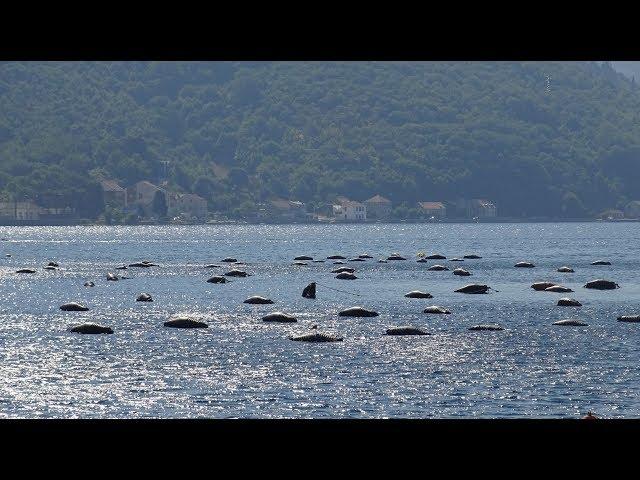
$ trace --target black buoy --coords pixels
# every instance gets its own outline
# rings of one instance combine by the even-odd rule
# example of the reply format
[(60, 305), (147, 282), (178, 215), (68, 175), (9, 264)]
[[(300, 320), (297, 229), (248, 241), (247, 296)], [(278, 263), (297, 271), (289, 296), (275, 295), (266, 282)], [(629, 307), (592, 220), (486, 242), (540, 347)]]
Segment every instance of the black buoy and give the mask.
[(316, 283), (312, 282), (303, 289), (302, 296), (304, 298), (315, 299), (316, 297)]

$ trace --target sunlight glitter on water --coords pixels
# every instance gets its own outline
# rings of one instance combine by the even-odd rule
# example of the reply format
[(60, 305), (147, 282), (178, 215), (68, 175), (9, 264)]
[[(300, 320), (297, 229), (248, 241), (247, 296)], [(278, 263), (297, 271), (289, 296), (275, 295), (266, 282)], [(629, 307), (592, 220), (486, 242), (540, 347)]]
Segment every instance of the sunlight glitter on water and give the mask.
[[(0, 417), (108, 418), (123, 417), (311, 418), (334, 417), (558, 417), (579, 415), (590, 409), (608, 417), (640, 417), (638, 325), (615, 322), (618, 315), (639, 311), (640, 297), (639, 224), (592, 224), (357, 225), (121, 227), (0, 227), (0, 269)], [(356, 268), (358, 281), (336, 281), (331, 260), (301, 267), (291, 265), (295, 256), (305, 254), (319, 258), (338, 253), (350, 257), (369, 252), (374, 259), (344, 264)], [(483, 258), (459, 263), (474, 274), (466, 278), (425, 270), (430, 265), (448, 260), (417, 264), (415, 255), (420, 251), (455, 256), (478, 252)], [(529, 284), (547, 279), (571, 287), (583, 308), (556, 307), (560, 294), (533, 291)], [(252, 276), (221, 285), (206, 283), (206, 279), (233, 268), (220, 262), (225, 256), (235, 256)], [(314, 323), (323, 331), (345, 337), (343, 342), (323, 344), (292, 343), (287, 336), (308, 332)], [(163, 327), (164, 320), (186, 314), (210, 324), (207, 330), (176, 330)], [(85, 320), (112, 326), (115, 335), (76, 335), (66, 329)], [(416, 337), (385, 337), (386, 327), (408, 325), (426, 329), (433, 335)], [(452, 291), (470, 282), (487, 283), (498, 291), (487, 295), (463, 295)], [(617, 281), (623, 287), (614, 291), (594, 291), (581, 288), (586, 281), (602, 277)], [(338, 310), (357, 305), (377, 310), (382, 315), (371, 318), (337, 317)], [(275, 310), (297, 316), (297, 324), (265, 324), (260, 317)], [(161, 266), (117, 271), (114, 266), (149, 259)], [(498, 323), (506, 329), (499, 332), (471, 332), (468, 327), (482, 323)], [(89, 312), (62, 312), (58, 306), (72, 300), (88, 305)], [(276, 301), (274, 305), (248, 305), (241, 302), (250, 295), (263, 295)], [(310, 281), (318, 281), (318, 299), (306, 300), (299, 293)], [(589, 327), (557, 327), (550, 324), (564, 318), (581, 318)], [(428, 315), (421, 312), (428, 305), (442, 305), (454, 312), (450, 315)], [(417, 289), (431, 292), (433, 300), (405, 299), (404, 293)], [(376, 263), (396, 250), (408, 258), (405, 262)], [(515, 262), (527, 259), (537, 264), (533, 270), (513, 268)], [(155, 301), (145, 304), (134, 300), (141, 291), (151, 293)], [(117, 282), (105, 281), (107, 271), (131, 277)], [(613, 266), (593, 267), (589, 262), (602, 258), (612, 260)], [(61, 263), (59, 272), (41, 269), (51, 259)], [(575, 267), (575, 274), (560, 274), (555, 270), (565, 264)], [(36, 274), (15, 274), (17, 268), (35, 268)], [(95, 288), (83, 287), (86, 280), (95, 281)], [(220, 268), (202, 268), (214, 262)]]

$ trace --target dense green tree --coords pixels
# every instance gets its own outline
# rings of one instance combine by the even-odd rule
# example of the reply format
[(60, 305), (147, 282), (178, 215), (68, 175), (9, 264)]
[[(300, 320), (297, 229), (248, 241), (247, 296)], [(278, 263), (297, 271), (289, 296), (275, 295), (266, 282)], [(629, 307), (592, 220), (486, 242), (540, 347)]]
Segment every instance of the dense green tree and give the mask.
[(586, 210), (583, 204), (574, 192), (567, 192), (562, 199), (562, 207), (561, 207), (563, 216), (570, 218), (581, 218), (585, 216)]
[(138, 215), (135, 214), (135, 213), (131, 213), (126, 215), (124, 222), (127, 225), (136, 225), (138, 222)]
[(206, 199), (208, 199), (212, 197), (215, 191), (216, 187), (214, 180), (209, 177), (202, 176), (197, 178), (193, 185), (192, 190), (195, 193)]
[(246, 219), (254, 216), (256, 211), (256, 204), (250, 200), (245, 200), (230, 210), (231, 216), (237, 218), (241, 218)]
[(244, 169), (233, 167), (229, 172), (228, 178), (233, 185), (239, 188), (244, 188), (248, 186), (249, 182), (249, 178), (247, 173)]

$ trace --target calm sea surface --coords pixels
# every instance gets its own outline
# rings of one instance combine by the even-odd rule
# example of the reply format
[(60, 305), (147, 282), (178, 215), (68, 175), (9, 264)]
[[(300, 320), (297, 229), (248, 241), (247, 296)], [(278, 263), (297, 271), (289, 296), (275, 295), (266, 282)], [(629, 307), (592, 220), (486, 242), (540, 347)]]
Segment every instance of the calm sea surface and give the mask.
[[(575, 417), (591, 410), (604, 417), (640, 417), (640, 325), (616, 322), (617, 315), (640, 313), (640, 223), (569, 223), (561, 224), (483, 224), (98, 227), (0, 227), (0, 417), (25, 418), (205, 417), (226, 418), (328, 418)], [(307, 254), (319, 260), (336, 253), (350, 258), (367, 252), (376, 258), (348, 265), (356, 268), (357, 281), (335, 280), (333, 260), (293, 267), (293, 257)], [(229, 269), (220, 260), (228, 255), (239, 259), (252, 276), (221, 285), (206, 283), (206, 279)], [(289, 341), (288, 335), (307, 332), (313, 323), (323, 331), (343, 335), (344, 342), (319, 344)], [(163, 328), (165, 319), (185, 313), (210, 323), (208, 329), (186, 330)], [(113, 327), (114, 335), (84, 335), (68, 333), (69, 326), (89, 320)], [(475, 252), (484, 258), (457, 263), (439, 259), (417, 264), (417, 252), (441, 253), (449, 258)], [(383, 336), (388, 326), (414, 325), (432, 332), (432, 336)], [(530, 283), (545, 280), (561, 283), (576, 290), (568, 295), (533, 291)], [(376, 318), (338, 318), (338, 310), (357, 305), (380, 311)], [(277, 309), (297, 316), (298, 324), (264, 324), (260, 316)], [(486, 283), (498, 291), (487, 295), (463, 295), (452, 290), (471, 282)], [(611, 291), (584, 290), (583, 283), (598, 277), (616, 281), (622, 288)], [(469, 269), (474, 275), (466, 278), (426, 269), (436, 263)], [(143, 269), (113, 270), (116, 265), (149, 259), (161, 266)], [(72, 300), (88, 305), (89, 312), (62, 312), (58, 306)], [(263, 295), (275, 300), (275, 305), (248, 305), (241, 302), (250, 295)], [(558, 327), (550, 324), (569, 317), (587, 321), (588, 327)], [(311, 281), (319, 282), (316, 301), (302, 298), (301, 290)], [(415, 288), (432, 293), (433, 300), (406, 299), (403, 294)], [(428, 305), (442, 305), (452, 310), (452, 315), (429, 315), (421, 312)], [(574, 297), (584, 304), (582, 308), (556, 307), (558, 297)], [(499, 323), (505, 331), (468, 331), (468, 327), (481, 323)], [(405, 256), (407, 261), (376, 263), (395, 251)], [(123, 273), (131, 279), (106, 282), (106, 272)], [(135, 302), (140, 292), (151, 293), (154, 303)], [(534, 262), (537, 268), (521, 269), (512, 266), (522, 260)], [(60, 263), (60, 271), (42, 270), (49, 260)], [(563, 264), (575, 268), (573, 275), (555, 272)], [(597, 259), (611, 260), (612, 266), (590, 266)], [(37, 274), (15, 274), (18, 268), (35, 268)], [(223, 266), (215, 270), (202, 267), (212, 262)], [(94, 289), (82, 286), (87, 279), (95, 282)]]

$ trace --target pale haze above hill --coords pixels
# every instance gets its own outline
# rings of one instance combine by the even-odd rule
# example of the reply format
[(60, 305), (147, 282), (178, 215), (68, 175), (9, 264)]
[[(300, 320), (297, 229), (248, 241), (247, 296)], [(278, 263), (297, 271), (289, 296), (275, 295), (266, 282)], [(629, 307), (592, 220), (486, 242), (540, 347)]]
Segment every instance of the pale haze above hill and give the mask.
[(640, 61), (613, 61), (611, 63), (614, 69), (630, 78), (634, 78), (640, 81)]

